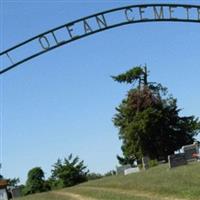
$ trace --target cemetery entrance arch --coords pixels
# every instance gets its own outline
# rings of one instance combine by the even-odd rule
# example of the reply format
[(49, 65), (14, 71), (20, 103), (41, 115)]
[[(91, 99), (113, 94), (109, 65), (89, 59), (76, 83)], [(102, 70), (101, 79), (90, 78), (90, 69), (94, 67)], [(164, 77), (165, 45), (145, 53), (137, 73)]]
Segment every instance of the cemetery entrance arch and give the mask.
[(0, 68), (0, 75), (29, 60), (49, 51), (74, 41), (96, 33), (120, 26), (131, 24), (149, 22), (185, 22), (200, 23), (200, 5), (172, 4), (142, 4), (140, 5), (132, 5), (113, 9), (101, 12), (70, 22), (58, 27), (52, 29), (33, 37), (10, 48), (0, 53), (0, 59), (6, 62), (1, 62), (6, 64)]

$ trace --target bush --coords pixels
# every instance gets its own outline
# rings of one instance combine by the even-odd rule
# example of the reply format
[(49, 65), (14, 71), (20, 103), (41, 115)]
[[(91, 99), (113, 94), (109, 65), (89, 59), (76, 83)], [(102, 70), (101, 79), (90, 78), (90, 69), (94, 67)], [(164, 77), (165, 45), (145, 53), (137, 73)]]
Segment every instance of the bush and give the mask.
[(158, 161), (156, 160), (149, 160), (148, 164), (149, 166), (149, 168), (154, 167), (158, 165)]

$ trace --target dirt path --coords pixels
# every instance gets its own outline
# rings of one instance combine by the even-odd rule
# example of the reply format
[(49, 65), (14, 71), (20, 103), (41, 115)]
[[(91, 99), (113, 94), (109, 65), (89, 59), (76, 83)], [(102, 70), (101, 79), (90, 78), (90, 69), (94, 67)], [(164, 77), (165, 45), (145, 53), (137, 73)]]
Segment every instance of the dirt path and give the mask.
[[(116, 195), (118, 194), (131, 197), (142, 197), (146, 198), (150, 200), (189, 200), (185, 198), (168, 197), (160, 195), (153, 193), (140, 191), (134, 190), (127, 190), (110, 188), (100, 187), (85, 186), (81, 186), (80, 188), (80, 192), (82, 190), (98, 191), (115, 193)], [(97, 200), (97, 199), (80, 195), (73, 192), (65, 191), (54, 191), (53, 193), (57, 195), (65, 196), (71, 198), (69, 199), (78, 200)]]
[(69, 197), (72, 199), (77, 200), (98, 200), (93, 198), (82, 196), (81, 195), (69, 192), (59, 191), (53, 191), (55, 192), (51, 192), (57, 195), (59, 195)]
[(111, 193), (122, 194), (132, 196), (139, 197), (143, 197), (147, 198), (151, 200), (162, 200), (160, 199), (165, 200), (189, 200), (185, 198), (168, 197), (163, 196), (155, 194), (155, 193), (146, 192), (134, 190), (128, 190), (109, 188), (99, 187), (83, 186), (81, 187), (84, 188), (85, 188), (98, 191), (113, 192)]

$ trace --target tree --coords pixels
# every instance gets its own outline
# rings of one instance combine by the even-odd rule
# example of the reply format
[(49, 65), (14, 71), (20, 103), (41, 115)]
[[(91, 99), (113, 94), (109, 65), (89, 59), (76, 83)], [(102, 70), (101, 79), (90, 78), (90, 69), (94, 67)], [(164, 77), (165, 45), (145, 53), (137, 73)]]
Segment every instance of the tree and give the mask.
[(133, 164), (134, 160), (140, 159), (144, 156), (148, 156), (152, 159), (163, 159), (167, 160), (167, 156), (173, 153), (184, 145), (194, 142), (194, 137), (200, 132), (200, 123), (198, 119), (193, 116), (181, 117), (179, 115), (180, 110), (177, 106), (177, 100), (168, 94), (167, 89), (160, 84), (152, 82), (148, 82), (148, 74), (147, 69), (139, 66), (117, 76), (111, 76), (116, 82), (132, 84), (133, 88), (129, 90), (126, 98), (122, 100), (121, 104), (116, 108), (117, 112), (113, 119), (114, 124), (119, 130), (119, 137), (122, 141), (122, 150), (124, 157), (118, 156), (118, 159), (121, 164)]
[(84, 165), (84, 161), (79, 161), (79, 157), (76, 156), (74, 159), (71, 153), (69, 156), (62, 161), (61, 159), (58, 159), (56, 163), (53, 165), (52, 174), (50, 181), (52, 183), (53, 187), (67, 187), (71, 186), (87, 181), (87, 175), (89, 171), (85, 169), (88, 168)]
[(32, 169), (28, 172), (28, 177), (24, 191), (25, 195), (37, 193), (46, 191), (50, 190), (50, 188), (46, 183), (44, 179), (44, 174), (43, 170), (39, 167), (36, 167)]
[(12, 178), (14, 179), (9, 179), (8, 181), (8, 185), (12, 187), (16, 187), (20, 182), (20, 179), (18, 178)]

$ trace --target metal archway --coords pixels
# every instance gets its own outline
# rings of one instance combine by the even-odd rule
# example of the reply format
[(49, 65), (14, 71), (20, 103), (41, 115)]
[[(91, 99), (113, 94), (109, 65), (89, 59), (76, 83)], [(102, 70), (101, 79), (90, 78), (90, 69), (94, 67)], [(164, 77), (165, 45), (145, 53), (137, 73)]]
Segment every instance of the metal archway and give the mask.
[[(141, 4), (139, 5), (132, 5), (113, 9), (101, 12), (73, 21), (52, 29), (33, 37), (10, 48), (0, 53), (0, 59), (4, 60), (7, 59), (7, 63), (5, 66), (1, 66), (0, 75), (29, 60), (40, 55), (63, 45), (96, 33), (120, 26), (131, 24), (147, 22), (185, 22), (200, 23), (200, 5), (174, 4)], [(19, 55), (22, 50), (23, 55)], [(17, 60), (15, 57), (16, 54), (18, 58)], [(27, 50), (23, 52), (23, 48)], [(30, 48), (30, 50), (26, 49)]]

